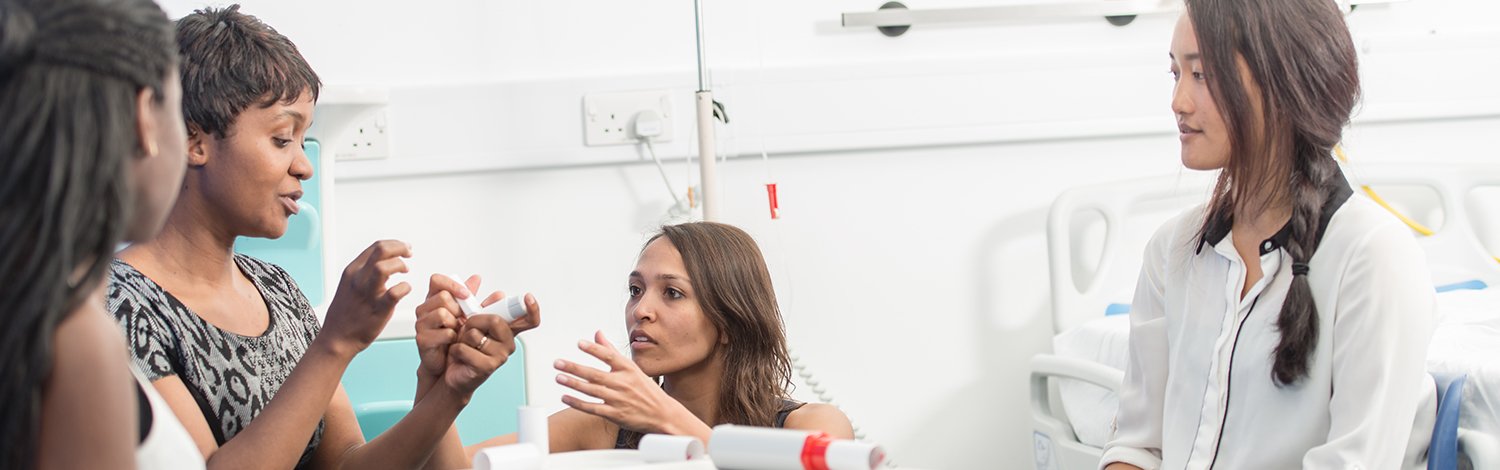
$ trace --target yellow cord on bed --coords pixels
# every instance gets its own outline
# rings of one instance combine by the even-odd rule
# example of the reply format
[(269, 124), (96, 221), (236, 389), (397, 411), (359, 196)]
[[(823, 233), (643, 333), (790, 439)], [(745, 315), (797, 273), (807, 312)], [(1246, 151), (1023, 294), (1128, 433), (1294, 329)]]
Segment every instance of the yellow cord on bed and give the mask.
[(1391, 206), (1382, 198), (1368, 185), (1363, 185), (1362, 189), (1374, 202), (1383, 207), (1396, 216), (1404, 223), (1418, 233), (1424, 236), (1432, 236), (1435, 232), (1422, 224), (1411, 219), (1401, 213)]
[[(1380, 196), (1368, 185), (1361, 185), (1362, 190), (1371, 200), (1387, 210), (1409, 227), (1418, 233), (1424, 236), (1432, 236), (1435, 231), (1401, 213), (1387, 202)], [(1348, 163), (1349, 159), (1341, 147), (1341, 145), (1335, 145), (1334, 150), (1337, 157), (1341, 162)], [(1500, 257), (1492, 257), (1495, 261), (1500, 262)]]

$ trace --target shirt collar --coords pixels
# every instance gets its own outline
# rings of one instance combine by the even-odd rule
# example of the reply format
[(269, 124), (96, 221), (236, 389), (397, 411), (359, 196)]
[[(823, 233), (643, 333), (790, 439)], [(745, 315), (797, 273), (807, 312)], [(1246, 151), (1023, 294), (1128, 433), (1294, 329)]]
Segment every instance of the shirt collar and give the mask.
[[(1316, 231), (1315, 244), (1320, 244), (1329, 223), (1334, 214), (1348, 199), (1352, 194), (1352, 189), (1340, 168), (1335, 168), (1335, 172), (1320, 188), (1325, 197)], [(1219, 220), (1211, 222), (1194, 253), (1201, 253), (1204, 245), (1216, 245), (1228, 235), (1232, 222), (1231, 217), (1224, 217)], [(1289, 241), (1292, 234), (1292, 226), (1289, 220), (1281, 229), (1270, 238), (1260, 243), (1259, 252), (1263, 256), (1285, 246)]]

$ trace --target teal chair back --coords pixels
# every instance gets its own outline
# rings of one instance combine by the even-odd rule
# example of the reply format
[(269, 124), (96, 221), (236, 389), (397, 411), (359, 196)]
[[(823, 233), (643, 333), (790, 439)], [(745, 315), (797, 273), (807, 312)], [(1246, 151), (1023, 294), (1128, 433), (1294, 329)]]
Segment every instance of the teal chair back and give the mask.
[[(412, 408), (416, 382), (416, 373), (420, 360), (414, 339), (410, 338), (380, 339), (354, 358), (346, 371), (342, 383), (350, 399), (365, 439), (370, 440), (395, 424)], [(477, 391), (456, 420), (463, 445), (471, 445), (496, 436), (517, 432), (517, 411), (526, 401), (524, 344), (518, 340), (516, 352)]]

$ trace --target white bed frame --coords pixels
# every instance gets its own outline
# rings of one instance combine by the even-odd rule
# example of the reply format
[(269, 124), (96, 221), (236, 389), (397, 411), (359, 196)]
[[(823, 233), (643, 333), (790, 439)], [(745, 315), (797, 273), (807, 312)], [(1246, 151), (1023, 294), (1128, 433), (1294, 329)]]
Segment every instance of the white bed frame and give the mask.
[[(1054, 335), (1102, 317), (1111, 302), (1129, 301), (1119, 296), (1123, 275), (1133, 284), (1145, 246), (1128, 235), (1151, 234), (1156, 226), (1129, 226), (1133, 213), (1143, 206), (1185, 209), (1206, 201), (1213, 183), (1211, 173), (1186, 173), (1073, 188), (1060, 195), (1050, 208), (1047, 229)], [(1500, 186), (1500, 164), (1392, 164), (1359, 163), (1344, 166), (1345, 175), (1361, 195), (1360, 185), (1423, 187), (1436, 191), (1445, 222), (1435, 235), (1419, 239), (1431, 260), (1442, 260), (1444, 266), (1460, 266), (1470, 280), (1476, 278), (1500, 288), (1500, 267), (1489, 258), (1466, 209), (1469, 194), (1476, 188)], [(1103, 450), (1080, 442), (1069, 421), (1057, 393), (1057, 378), (1076, 379), (1118, 392), (1124, 378), (1123, 371), (1088, 361), (1039, 353), (1031, 362), (1031, 403), (1034, 428), (1035, 465), (1038, 470), (1096, 469)], [(1081, 236), (1075, 233), (1075, 221), (1090, 214), (1103, 220), (1102, 246), (1098, 266), (1090, 271), (1087, 263), (1074, 258)], [(1500, 444), (1495, 437), (1461, 432), (1460, 447), (1479, 468), (1500, 468)], [(1088, 278), (1075, 281), (1075, 272), (1092, 272)]]
[[(1126, 235), (1133, 232), (1150, 234), (1156, 227), (1130, 227), (1131, 214), (1141, 207), (1155, 205), (1176, 206), (1170, 212), (1179, 212), (1206, 200), (1213, 183), (1209, 173), (1184, 172), (1178, 175), (1144, 178), (1075, 188), (1065, 191), (1054, 201), (1049, 212), (1047, 231), (1054, 335), (1103, 316), (1109, 303), (1120, 301), (1118, 286), (1123, 275), (1132, 280), (1139, 267), (1144, 246), (1133, 245)], [(1059, 399), (1056, 378), (1075, 379), (1117, 391), (1124, 379), (1124, 372), (1098, 363), (1040, 353), (1031, 360), (1031, 403), (1034, 428), (1034, 457), (1037, 470), (1095, 469), (1099, 465), (1102, 449), (1080, 442)], [(1079, 218), (1091, 216), (1102, 220), (1103, 228), (1097, 267), (1089, 271), (1087, 261), (1074, 254), (1083, 236), (1075, 236), (1075, 223)], [(1089, 279), (1076, 280), (1075, 272), (1091, 272)]]

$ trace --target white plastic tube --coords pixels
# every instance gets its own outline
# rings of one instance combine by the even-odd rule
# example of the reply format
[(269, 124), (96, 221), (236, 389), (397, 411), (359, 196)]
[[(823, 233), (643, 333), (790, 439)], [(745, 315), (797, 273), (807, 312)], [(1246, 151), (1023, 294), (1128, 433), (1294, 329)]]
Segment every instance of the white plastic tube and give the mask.
[(885, 453), (881, 447), (871, 443), (847, 440), (836, 440), (831, 442), (825, 453), (825, 460), (828, 470), (872, 470), (884, 463)]
[(543, 459), (545, 452), (540, 451), (536, 446), (525, 443), (485, 448), (474, 455), (473, 470), (540, 470), (543, 465)]
[(701, 459), (704, 455), (704, 446), (699, 439), (688, 436), (680, 436), (661, 434), (647, 434), (641, 438), (638, 449), (646, 462), (651, 463), (678, 462)]
[(883, 463), (885, 456), (883, 449), (876, 445), (857, 441), (833, 440), (822, 433), (755, 427), (728, 425), (721, 425), (714, 428), (709, 447), (709, 454), (717, 467), (727, 470), (873, 470)]
[(545, 408), (534, 406), (521, 406), (518, 412), (518, 443), (531, 445), (544, 455), (550, 453), (548, 421), (550, 417)]
[(465, 299), (456, 299), (461, 309), (466, 316), (481, 314), (496, 314), (504, 318), (507, 323), (523, 318), (527, 314), (523, 296), (506, 297), (495, 303), (483, 308), (478, 307), (478, 299), (472, 296)]
[(727, 470), (805, 470), (800, 456), (810, 433), (755, 427), (728, 425), (718, 425), (713, 430), (709, 445), (709, 454), (717, 467)]
[[(505, 323), (518, 320), (526, 315), (526, 296), (510, 296), (482, 308), (478, 304), (480, 297), (470, 296), (466, 299), (455, 299), (464, 315), (493, 314), (505, 319)], [(459, 284), (463, 284), (463, 276), (446, 275), (451, 279)]]

